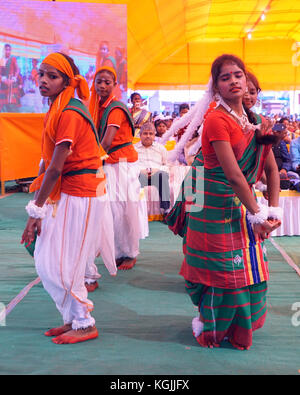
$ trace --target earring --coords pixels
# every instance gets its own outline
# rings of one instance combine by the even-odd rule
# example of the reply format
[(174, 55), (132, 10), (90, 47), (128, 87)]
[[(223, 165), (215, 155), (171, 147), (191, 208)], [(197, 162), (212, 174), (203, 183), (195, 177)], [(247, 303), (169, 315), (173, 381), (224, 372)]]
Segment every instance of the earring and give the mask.
[(214, 100), (215, 102), (219, 102), (221, 99), (221, 97), (219, 93), (215, 93), (214, 96)]

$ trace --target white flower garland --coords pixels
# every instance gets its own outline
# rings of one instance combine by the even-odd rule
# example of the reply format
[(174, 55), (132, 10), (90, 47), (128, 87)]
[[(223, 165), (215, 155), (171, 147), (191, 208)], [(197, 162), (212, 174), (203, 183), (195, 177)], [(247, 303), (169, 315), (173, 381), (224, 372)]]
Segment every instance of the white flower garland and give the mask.
[[(207, 88), (202, 98), (184, 115), (173, 123), (169, 130), (162, 136), (161, 144), (165, 144), (171, 136), (175, 135), (176, 132), (180, 129), (186, 127), (186, 130), (177, 144), (176, 144), (174, 149), (168, 153), (168, 162), (176, 162), (178, 156), (184, 148), (186, 144), (191, 138), (193, 134), (201, 125), (210, 103), (213, 101), (213, 95), (212, 80), (211, 76), (208, 84)], [(201, 142), (201, 136), (199, 132), (199, 137)]]
[(27, 205), (25, 208), (29, 216), (36, 219), (43, 219), (46, 215), (47, 210), (47, 206), (45, 205), (44, 205), (41, 207), (37, 206), (35, 203), (35, 201), (31, 200)]

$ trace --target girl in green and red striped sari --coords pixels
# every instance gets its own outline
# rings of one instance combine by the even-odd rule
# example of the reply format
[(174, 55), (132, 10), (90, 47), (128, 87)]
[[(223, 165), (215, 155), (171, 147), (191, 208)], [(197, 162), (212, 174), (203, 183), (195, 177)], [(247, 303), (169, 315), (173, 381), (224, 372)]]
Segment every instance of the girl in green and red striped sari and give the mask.
[[(168, 225), (173, 232), (183, 237), (183, 251), (185, 256), (180, 272), (185, 279), (186, 289), (192, 301), (199, 309), (199, 314), (192, 322), (193, 332), (199, 344), (205, 347), (218, 347), (223, 340), (228, 340), (237, 349), (248, 349), (252, 343), (252, 332), (263, 326), (267, 312), (266, 303), (267, 281), (269, 277), (268, 263), (263, 244), (263, 240), (280, 224), (279, 193), (279, 179), (276, 165), (270, 145), (259, 144), (258, 136), (271, 133), (269, 125), (265, 122), (259, 127), (250, 124), (242, 106), (242, 100), (247, 84), (245, 66), (240, 59), (232, 55), (223, 55), (214, 61), (211, 71), (211, 93), (217, 96), (217, 107), (205, 117), (202, 133), (202, 146), (183, 184), (181, 194), (167, 218)], [(253, 186), (264, 170), (266, 174), (270, 207), (260, 206), (257, 202)], [(194, 111), (195, 117), (204, 112), (198, 109)], [(195, 122), (188, 117), (190, 123)]]

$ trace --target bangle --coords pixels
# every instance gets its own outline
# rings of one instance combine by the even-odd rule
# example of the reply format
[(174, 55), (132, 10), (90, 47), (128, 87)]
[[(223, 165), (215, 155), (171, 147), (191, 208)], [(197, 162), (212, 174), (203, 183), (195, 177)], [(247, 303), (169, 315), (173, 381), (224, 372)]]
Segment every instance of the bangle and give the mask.
[(279, 207), (274, 207), (270, 206), (268, 209), (268, 218), (270, 218), (282, 221), (283, 215), (283, 210), (282, 208), (278, 206)]
[(261, 224), (265, 222), (268, 218), (268, 208), (267, 206), (262, 204), (258, 204), (260, 211), (254, 214), (251, 214), (248, 210), (247, 213), (247, 218), (252, 225), (255, 224)]
[(44, 205), (41, 207), (38, 206), (34, 203), (36, 202), (32, 200), (27, 204), (26, 208), (25, 208), (29, 216), (36, 219), (42, 219), (45, 217), (47, 209), (47, 207), (48, 206)]

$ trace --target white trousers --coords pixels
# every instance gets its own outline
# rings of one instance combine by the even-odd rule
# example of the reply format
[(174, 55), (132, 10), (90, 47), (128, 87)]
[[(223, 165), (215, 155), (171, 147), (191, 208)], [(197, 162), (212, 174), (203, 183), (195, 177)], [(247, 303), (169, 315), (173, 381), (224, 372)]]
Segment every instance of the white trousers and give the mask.
[(108, 194), (107, 193), (101, 197), (97, 197), (97, 201), (101, 202), (101, 213), (98, 217), (98, 224), (96, 232), (97, 232), (97, 237), (96, 250), (91, 250), (88, 258), (86, 270), (85, 275), (85, 283), (89, 284), (94, 282), (102, 276), (98, 273), (98, 269), (95, 263), (95, 258), (100, 256), (103, 262), (111, 274), (116, 275), (115, 251), (114, 238), (114, 232), (113, 217), (111, 207), (109, 200)]
[(115, 258), (127, 257), (134, 258), (139, 254), (139, 240), (148, 236), (148, 221), (146, 200), (140, 198), (141, 188), (139, 180), (139, 169), (137, 162), (131, 163), (123, 161), (115, 164), (105, 164), (104, 169), (107, 179), (107, 188), (113, 216), (115, 248)]
[[(57, 212), (53, 217), (53, 206), (49, 205), (46, 216), (42, 221), (41, 235), (37, 238), (34, 256), (37, 272), (46, 291), (50, 294), (63, 318), (64, 324), (72, 324), (73, 329), (85, 328), (94, 325), (95, 321), (90, 313), (93, 309), (93, 303), (88, 298), (87, 290), (84, 283), (84, 279), (87, 268), (87, 262), (92, 255), (100, 250), (99, 224), (101, 216), (105, 214), (107, 206), (107, 199), (104, 204), (99, 198), (77, 197), (62, 193), (61, 198), (57, 205)], [(107, 267), (111, 275), (115, 275), (117, 271), (114, 259)]]

